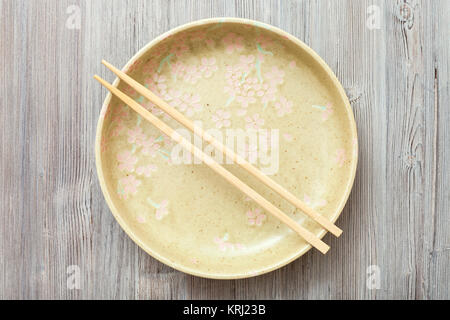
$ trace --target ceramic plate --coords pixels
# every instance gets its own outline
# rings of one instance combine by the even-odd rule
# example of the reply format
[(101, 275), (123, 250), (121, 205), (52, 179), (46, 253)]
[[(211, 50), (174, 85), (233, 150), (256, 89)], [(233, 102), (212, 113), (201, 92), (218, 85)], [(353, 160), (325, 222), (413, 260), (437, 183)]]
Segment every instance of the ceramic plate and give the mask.
[[(274, 27), (254, 21), (230, 18), (204, 20), (179, 27), (154, 40), (139, 52), (124, 68), (127, 73), (159, 95), (180, 111), (225, 142), (237, 132), (257, 133), (256, 143), (249, 137), (237, 143), (235, 150), (252, 161), (279, 183), (332, 221), (336, 221), (345, 204), (353, 183), (357, 161), (357, 137), (354, 117), (344, 90), (328, 66), (306, 45), (294, 37)], [(174, 268), (194, 275), (211, 278), (244, 278), (268, 272), (289, 263), (309, 250), (310, 246), (299, 236), (266, 212), (206, 166), (192, 161), (172, 141), (118, 100), (108, 95), (103, 106), (98, 126), (96, 145), (97, 170), (102, 189), (111, 211), (124, 230), (138, 245), (155, 258)], [(225, 167), (242, 179), (281, 209), (318, 236), (323, 237), (326, 231), (234, 164), (227, 164), (224, 158)], [(174, 128), (181, 128), (177, 123), (126, 85), (115, 81), (116, 85)], [(207, 145), (202, 145), (203, 150), (210, 152)], [(194, 141), (186, 130), (185, 136)]]

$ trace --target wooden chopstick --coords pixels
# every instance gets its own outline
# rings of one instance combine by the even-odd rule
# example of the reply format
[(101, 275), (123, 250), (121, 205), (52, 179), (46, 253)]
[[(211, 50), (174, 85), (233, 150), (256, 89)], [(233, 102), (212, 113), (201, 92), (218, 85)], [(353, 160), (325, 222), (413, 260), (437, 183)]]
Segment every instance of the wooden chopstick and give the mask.
[(194, 123), (144, 86), (133, 79), (104, 60), (101, 62), (126, 83), (150, 101), (161, 108), (165, 112), (194, 133), (199, 135), (206, 141), (211, 144), (231, 159), (240, 165), (246, 170), (257, 178), (262, 182), (305, 213), (320, 225), (334, 235), (338, 237), (342, 234), (342, 230), (325, 217), (320, 214), (308, 206), (294, 195), (262, 172), (253, 165), (207, 133), (201, 128), (194, 125)]
[(184, 148), (189, 151), (195, 156), (201, 160), (212, 169), (223, 177), (229, 182), (248, 196), (265, 209), (296, 232), (310, 244), (324, 254), (328, 251), (330, 247), (309, 231), (296, 222), (254, 190), (235, 176), (205, 153), (190, 142), (184, 138), (173, 129), (134, 100), (95, 74), (94, 78), (104, 86), (112, 93), (160, 130), (182, 146)]

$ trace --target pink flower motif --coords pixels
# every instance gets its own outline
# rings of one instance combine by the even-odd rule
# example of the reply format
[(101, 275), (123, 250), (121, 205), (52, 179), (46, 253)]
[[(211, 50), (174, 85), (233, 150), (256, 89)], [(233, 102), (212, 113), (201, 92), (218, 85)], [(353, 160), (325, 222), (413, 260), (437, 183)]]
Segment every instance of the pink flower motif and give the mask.
[(114, 122), (121, 123), (122, 121), (123, 120), (128, 117), (129, 113), (129, 108), (126, 106), (122, 106), (124, 105), (120, 106), (119, 106), (112, 111), (112, 122)]
[(226, 251), (228, 249), (234, 250), (237, 249), (239, 250), (244, 249), (244, 245), (240, 243), (236, 243), (234, 244), (229, 242), (228, 237), (229, 237), (228, 233), (226, 233), (223, 238), (216, 237), (213, 239), (215, 243), (220, 247), (218, 248), (222, 251)]
[(186, 68), (185, 64), (180, 61), (177, 61), (177, 62), (171, 65), (171, 72), (172, 76), (176, 78), (181, 77), (182, 77)]
[(254, 55), (250, 55), (246, 56), (245, 55), (241, 55), (240, 58), (240, 64), (243, 65), (247, 65), (251, 64), (255, 62), (255, 57)]
[(226, 93), (233, 97), (235, 97), (239, 94), (240, 94), (242, 90), (241, 89), (239, 86), (239, 81), (238, 81), (230, 79), (228, 80), (227, 81), (228, 85), (224, 87), (224, 93)]
[(234, 50), (239, 51), (239, 52), (243, 50), (243, 37), (239, 36), (234, 33), (228, 33), (222, 40), (226, 47), (226, 52), (229, 54), (233, 53)]
[(284, 78), (285, 72), (279, 69), (277, 68), (279, 67), (274, 66), (269, 72), (265, 74), (265, 76), (268, 80), (271, 85), (272, 86), (276, 86), (283, 83), (284, 82)]
[(139, 146), (141, 145), (143, 140), (145, 140), (146, 136), (143, 132), (142, 128), (138, 126), (137, 126), (133, 129), (128, 130), (128, 142), (131, 143), (135, 143)]
[(170, 105), (173, 107), (175, 107), (179, 106), (182, 102), (182, 98), (183, 94), (181, 90), (171, 89), (170, 89), (167, 95), (167, 101), (170, 101)]
[(166, 147), (173, 147), (171, 146), (175, 145), (175, 141), (172, 138), (165, 134), (160, 135), (162, 136), (162, 140), (164, 143)]
[(153, 164), (149, 164), (149, 165), (139, 167), (136, 169), (136, 173), (139, 175), (143, 175), (147, 177), (150, 177), (152, 173), (157, 171), (157, 166)]
[(155, 72), (152, 76), (145, 79), (145, 83), (151, 91), (152, 91), (156, 94), (165, 92), (167, 88), (166, 82), (166, 78), (164, 75), (160, 75), (156, 73)]
[(277, 90), (273, 87), (269, 87), (265, 92), (264, 90), (261, 96), (261, 100), (263, 104), (265, 104), (271, 101), (274, 101), (276, 97), (275, 95)]
[[(149, 102), (144, 103), (143, 106), (154, 115), (158, 117), (164, 116), (165, 119), (170, 119), (170, 117), (156, 105), (148, 101)], [(166, 100), (169, 100), (167, 98), (166, 96)]]
[(296, 63), (293, 59), (289, 64), (290, 65), (288, 65), (291, 69), (296, 67)]
[(322, 114), (322, 118), (324, 122), (325, 121), (332, 115), (334, 111), (331, 103), (327, 103), (327, 105), (326, 105), (324, 110)]
[(152, 157), (155, 157), (157, 153), (161, 146), (157, 143), (155, 138), (154, 137), (150, 137), (149, 139), (142, 141), (141, 146), (142, 144), (142, 148), (141, 152), (145, 155), (148, 155)]
[(124, 90), (125, 93), (129, 96), (133, 98), (135, 98), (137, 95), (137, 91), (131, 87), (127, 85), (126, 86)]
[(216, 64), (216, 58), (212, 57), (214, 58), (202, 58), (201, 61), (202, 64), (200, 68), (200, 71), (204, 74), (205, 78), (210, 78), (214, 72), (218, 70), (218, 66)]
[(205, 41), (206, 45), (210, 48), (214, 47), (215, 43), (214, 40), (210, 39), (206, 39)]
[(159, 58), (164, 55), (167, 55), (168, 47), (168, 46), (166, 43), (162, 44), (161, 43), (154, 47), (151, 52), (151, 56), (154, 58)]
[(238, 66), (241, 70), (244, 73), (248, 73), (251, 69), (253, 66), (255, 61), (255, 57), (254, 55), (250, 55), (246, 56), (245, 55), (241, 55), (240, 57), (240, 61), (238, 65)]
[(134, 156), (131, 152), (126, 150), (122, 152), (117, 155), (117, 160), (119, 161), (119, 165), (118, 166), (119, 170), (124, 171), (133, 172), (134, 170), (134, 165), (138, 162), (138, 158)]
[(156, 72), (157, 64), (155, 60), (149, 60), (143, 67), (142, 69), (144, 74), (152, 74)]
[(187, 67), (184, 77), (184, 80), (189, 83), (194, 84), (196, 84), (201, 77), (201, 73), (200, 70), (198, 70), (197, 66), (194, 65), (192, 66)]
[(139, 214), (136, 218), (136, 219), (138, 222), (138, 223), (142, 224), (146, 222), (146, 220), (144, 216), (140, 215)]
[(185, 93), (182, 97), (180, 102), (177, 106), (180, 111), (185, 113), (188, 117), (195, 115), (193, 114), (199, 112), (203, 109), (200, 103), (200, 96), (199, 94), (195, 94)]
[(287, 142), (292, 142), (293, 140), (293, 136), (291, 134), (285, 133), (284, 132), (283, 137)]
[(121, 119), (120, 122), (117, 122), (117, 126), (113, 129), (112, 133), (111, 133), (113, 137), (116, 137), (126, 128)]
[(273, 40), (265, 35), (261, 34), (256, 37), (256, 42), (260, 44), (263, 49), (265, 49), (273, 45)]
[(167, 200), (163, 200), (159, 205), (159, 206), (156, 210), (156, 211), (155, 215), (157, 220), (160, 220), (169, 213), (168, 209), (169, 201)]
[(219, 128), (225, 127), (229, 127), (231, 124), (230, 117), (231, 119), (231, 113), (227, 111), (220, 109), (221, 110), (217, 110), (216, 115), (215, 113), (212, 117), (213, 122), (215, 122), (216, 128), (221, 129)]
[(202, 30), (197, 30), (199, 31), (194, 31), (190, 33), (190, 37), (191, 41), (201, 41), (205, 39), (206, 37), (206, 31)]
[(229, 248), (231, 247), (230, 244), (225, 241), (225, 240), (218, 237), (215, 237), (214, 240), (215, 243), (218, 244), (219, 248), (221, 251), (226, 251), (228, 247)]
[(108, 147), (108, 141), (106, 136), (104, 135), (103, 134), (101, 140), (100, 145), (100, 149), (101, 153), (107, 152), (106, 151)]
[(246, 95), (240, 95), (236, 97), (236, 101), (240, 103), (241, 107), (246, 108), (251, 104), (252, 104), (256, 102), (256, 98), (254, 96), (254, 92), (249, 92), (251, 93), (246, 93)]
[(344, 164), (346, 159), (345, 150), (343, 149), (338, 149), (336, 152), (335, 162), (337, 163), (339, 167), (342, 167)]
[(275, 109), (277, 109), (277, 115), (280, 117), (285, 116), (283, 115), (288, 114), (292, 113), (292, 109), (293, 103), (292, 101), (288, 101), (285, 97), (282, 97), (281, 96), (280, 101), (275, 103)]
[(326, 205), (327, 203), (327, 201), (323, 199), (319, 200), (317, 203), (313, 203), (310, 197), (306, 194), (304, 196), (304, 200), (305, 204), (306, 204), (311, 207), (314, 208), (318, 207), (322, 207)]
[(262, 210), (258, 208), (256, 209), (247, 211), (246, 216), (247, 214), (248, 222), (251, 225), (261, 226), (263, 221), (266, 219), (266, 215), (261, 212)]
[(127, 73), (131, 73), (137, 70), (141, 64), (143, 62), (140, 60), (138, 60), (134, 62), (128, 69)]
[(119, 184), (118, 191), (119, 197), (123, 199), (128, 199), (129, 194), (136, 194), (137, 192), (137, 187), (141, 185), (141, 181), (136, 179), (133, 175), (130, 175), (119, 180)]
[(246, 128), (247, 129), (253, 129), (257, 130), (261, 128), (264, 124), (265, 123), (264, 119), (259, 116), (259, 114), (255, 114), (252, 116), (247, 116), (245, 119), (246, 123), (247, 121)]
[(183, 39), (175, 41), (171, 48), (170, 53), (175, 54), (176, 57), (179, 57), (189, 50), (189, 48), (187, 44), (185, 43)]

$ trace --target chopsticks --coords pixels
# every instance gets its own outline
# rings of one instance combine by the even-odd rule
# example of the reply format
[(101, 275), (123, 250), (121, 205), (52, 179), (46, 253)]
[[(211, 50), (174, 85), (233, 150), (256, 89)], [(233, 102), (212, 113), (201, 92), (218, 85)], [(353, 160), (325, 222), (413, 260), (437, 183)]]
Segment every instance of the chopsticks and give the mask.
[(329, 220), (312, 209), (290, 192), (273, 180), (264, 174), (253, 165), (204, 131), (201, 127), (195, 126), (193, 122), (148, 89), (133, 79), (104, 60), (101, 62), (122, 80), (139, 93), (153, 103), (161, 108), (165, 112), (194, 133), (199, 135), (204, 140), (212, 145), (257, 178), (262, 182), (309, 216), (320, 225), (334, 235), (338, 237), (342, 234), (342, 230), (335, 225)]
[[(194, 155), (236, 187), (301, 236), (310, 244), (324, 254), (329, 250), (329, 246), (322, 241), (309, 231), (301, 226), (258, 193), (227, 170), (202, 151), (193, 145), (174, 130), (134, 100), (98, 76), (93, 77), (135, 111), (183, 147)], [(119, 70), (115, 68), (105, 61), (102, 63), (110, 69), (138, 92), (169, 114), (178, 121), (203, 138), (242, 166), (275, 191), (304, 211), (320, 224), (327, 226), (327, 229), (334, 234), (340, 235), (342, 231), (324, 217), (308, 207), (294, 196), (262, 173), (256, 168), (244, 159), (206, 133), (200, 128), (195, 127), (191, 121), (154, 94), (149, 90)]]

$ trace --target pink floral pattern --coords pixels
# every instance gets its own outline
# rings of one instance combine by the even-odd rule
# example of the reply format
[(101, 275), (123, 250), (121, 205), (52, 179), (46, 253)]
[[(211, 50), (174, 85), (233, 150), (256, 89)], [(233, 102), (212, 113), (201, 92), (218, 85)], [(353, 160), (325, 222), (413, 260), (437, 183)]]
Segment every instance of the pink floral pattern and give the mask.
[(127, 73), (131, 73), (137, 70), (141, 65), (142, 61), (140, 60), (136, 60), (128, 69)]
[(331, 103), (328, 103), (325, 107), (325, 109), (323, 113), (322, 114), (322, 119), (325, 121), (332, 115), (334, 111)]
[(165, 216), (169, 214), (169, 208), (168, 210), (169, 204), (169, 200), (166, 199), (161, 201), (159, 204), (155, 202), (150, 198), (147, 198), (147, 202), (154, 208), (156, 209), (155, 212), (155, 216), (157, 220), (162, 220)]
[(275, 108), (277, 111), (277, 115), (280, 117), (284, 116), (284, 115), (292, 113), (293, 102), (292, 101), (288, 101), (285, 97), (280, 97), (280, 99), (279, 101), (275, 103)]
[(172, 106), (178, 108), (180, 111), (185, 113), (189, 117), (193, 116), (194, 114), (199, 112), (203, 109), (200, 103), (200, 94), (183, 93), (179, 90), (169, 90), (169, 98), (168, 100)]
[(125, 200), (129, 198), (129, 195), (133, 195), (137, 193), (137, 187), (141, 185), (141, 181), (136, 179), (134, 175), (130, 175), (128, 176), (120, 179), (118, 185), (118, 196)]
[(154, 157), (156, 156), (157, 152), (161, 147), (161, 146), (156, 140), (154, 137), (151, 137), (147, 139), (143, 141), (142, 140), (141, 146), (142, 144), (142, 148), (141, 150), (142, 154)]
[(281, 136), (283, 136), (284, 140), (288, 142), (292, 142), (293, 140), (293, 136), (291, 134), (285, 133)]
[(149, 60), (143, 67), (142, 69), (143, 73), (148, 75), (149, 74), (153, 74), (155, 73), (157, 69), (157, 65), (156, 60)]
[(212, 117), (213, 122), (215, 122), (216, 128), (221, 129), (219, 128), (226, 127), (230, 127), (231, 123), (230, 117), (231, 119), (231, 113), (227, 111), (220, 109), (221, 110), (217, 110), (217, 111)]
[(133, 129), (128, 130), (128, 140), (126, 140), (130, 143), (134, 143), (138, 145), (142, 145), (142, 142), (146, 139), (146, 135), (143, 132), (142, 128), (138, 126), (137, 126)]
[(206, 36), (206, 31), (202, 30), (198, 30), (190, 33), (190, 37), (191, 41), (200, 41), (205, 40)]
[[(265, 119), (259, 115), (269, 106), (269, 116), (283, 117), (293, 113), (293, 102), (282, 94), (282, 86), (285, 82), (286, 72), (297, 67), (294, 60), (287, 60), (284, 72), (279, 65), (273, 66), (271, 59), (280, 47), (269, 37), (263, 34), (258, 34), (249, 47), (244, 49), (244, 37), (232, 32), (227, 33), (216, 41), (208, 37), (208, 31), (203, 30), (190, 33), (187, 37), (175, 37), (172, 44), (159, 46), (152, 52), (151, 59), (143, 62), (137, 61), (129, 68), (128, 72), (133, 72), (140, 68), (143, 72), (145, 86), (190, 118), (203, 110), (202, 102), (206, 105), (207, 99), (202, 99), (196, 86), (199, 82), (208, 81), (212, 84), (222, 83), (227, 100), (220, 106), (208, 105), (208, 113), (205, 117), (211, 119), (217, 129), (230, 128), (232, 123), (232, 112), (243, 118), (233, 119), (233, 123), (247, 129), (259, 130), (265, 126)], [(124, 200), (137, 193), (139, 187), (146, 178), (151, 178), (158, 169), (170, 163), (170, 150), (175, 144), (169, 136), (152, 137), (139, 122), (133, 126), (135, 115), (127, 106), (123, 105), (114, 109), (109, 107), (104, 117), (108, 116), (112, 125), (108, 129), (111, 135), (124, 135), (124, 139), (130, 144), (129, 149), (117, 154), (118, 168), (122, 173), (118, 179), (117, 190), (119, 197)], [(136, 214), (135, 218), (138, 223), (145, 223), (152, 219), (163, 220), (169, 213), (169, 199), (164, 199), (159, 204), (147, 199), (152, 207), (150, 213)], [(209, 55), (203, 56), (196, 60), (185, 53), (199, 46), (225, 48), (226, 53), (236, 55), (225, 61)], [(272, 138), (268, 135), (266, 141), (260, 136), (259, 145), (246, 143), (244, 150), (239, 150), (239, 154), (251, 162), (257, 159), (258, 153), (268, 149)], [(132, 88), (124, 85), (124, 91), (135, 99), (156, 116), (170, 119), (161, 109), (143, 98)], [(242, 217), (248, 226), (259, 227), (268, 219), (261, 208), (251, 208)], [(243, 250), (245, 246), (238, 242), (230, 242), (229, 235), (225, 233), (224, 237), (214, 237), (213, 242), (220, 251)], [(315, 114), (324, 121), (329, 119), (334, 111), (332, 103), (314, 107), (322, 112)], [(339, 167), (343, 167), (347, 158), (345, 149), (338, 149), (332, 159)], [(303, 200), (310, 207), (322, 207), (327, 205), (327, 201), (323, 199), (312, 200), (306, 193)], [(294, 141), (294, 137), (288, 133), (283, 133), (282, 137), (288, 142)], [(158, 166), (148, 162), (149, 158), (143, 156), (157, 157)], [(101, 152), (106, 151), (106, 140), (102, 136), (101, 145)], [(215, 73), (219, 70), (225, 70), (224, 80)], [(247, 196), (244, 200), (248, 206), (254, 205)], [(198, 259), (192, 258), (192, 263), (197, 265)], [(356, 141), (352, 153), (356, 152)], [(142, 188), (141, 193), (148, 191)], [(186, 86), (180, 82), (191, 84)]]
[(272, 46), (273, 46), (274, 42), (273, 39), (263, 34), (261, 34), (257, 36), (255, 40), (263, 49), (267, 49)]
[(143, 175), (147, 177), (150, 177), (152, 173), (157, 171), (157, 166), (153, 164), (148, 164), (150, 165), (141, 166), (136, 169), (136, 173), (139, 175)]
[(246, 215), (247, 215), (249, 225), (256, 226), (261, 226), (263, 222), (266, 218), (266, 215), (261, 212), (263, 211), (259, 208), (255, 208), (257, 209), (247, 211)]
[(133, 155), (131, 151), (125, 150), (117, 155), (117, 159), (119, 163), (118, 167), (120, 171), (123, 171), (134, 172), (134, 165), (138, 162), (138, 158)]
[(170, 50), (170, 53), (175, 55), (176, 57), (180, 57), (189, 50), (189, 46), (186, 43), (184, 39), (179, 39), (178, 41), (174, 41), (174, 42)]
[(342, 167), (344, 164), (346, 160), (345, 149), (339, 149), (336, 151), (335, 162), (339, 165), (337, 166)]
[(213, 74), (215, 72), (218, 70), (218, 66), (216, 64), (216, 58), (212, 57), (213, 58), (202, 58), (201, 61), (201, 65), (200, 70), (205, 78), (210, 78)]
[(268, 80), (271, 85), (272, 86), (276, 86), (282, 84), (284, 81), (285, 72), (279, 69), (278, 67), (274, 66), (270, 71), (265, 74), (265, 78)]
[(254, 114), (253, 116), (249, 116), (245, 118), (246, 124), (246, 129), (253, 129), (257, 130), (261, 128), (264, 125), (265, 121), (264, 119), (259, 116), (259, 114)]
[(186, 66), (183, 62), (179, 61), (177, 61), (177, 62), (171, 65), (171, 74), (174, 79), (181, 78), (184, 76), (184, 72), (186, 71)]
[(334, 112), (334, 111), (333, 107), (331, 103), (327, 103), (325, 106), (315, 105), (313, 105), (313, 107), (322, 111), (322, 120), (324, 121), (328, 120), (328, 119)]
[(326, 206), (327, 205), (327, 201), (325, 199), (321, 199), (317, 202), (313, 202), (310, 197), (306, 194), (304, 196), (304, 200), (305, 204), (313, 208)]
[(157, 220), (160, 220), (164, 218), (169, 212), (168, 208), (169, 202), (168, 200), (163, 200), (159, 205), (159, 206), (156, 211), (155, 216)]
[(192, 65), (187, 67), (184, 76), (184, 80), (189, 83), (191, 84), (195, 84), (201, 79), (202, 75), (201, 71), (199, 69), (196, 65)]
[(243, 50), (243, 37), (238, 35), (234, 33), (228, 33), (222, 40), (225, 45), (226, 49), (226, 53), (231, 54), (235, 51), (235, 50), (239, 52)]
[(222, 238), (216, 237), (212, 240), (214, 240), (214, 243), (216, 243), (221, 251), (234, 250), (240, 250), (244, 249), (244, 246), (240, 243), (233, 243), (229, 242), (229, 236), (227, 232)]
[(155, 72), (152, 76), (145, 79), (145, 83), (146, 85), (152, 92), (161, 94), (165, 93), (167, 89), (166, 78), (164, 75), (159, 75)]

